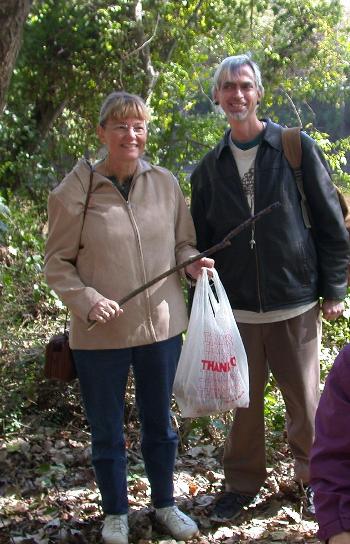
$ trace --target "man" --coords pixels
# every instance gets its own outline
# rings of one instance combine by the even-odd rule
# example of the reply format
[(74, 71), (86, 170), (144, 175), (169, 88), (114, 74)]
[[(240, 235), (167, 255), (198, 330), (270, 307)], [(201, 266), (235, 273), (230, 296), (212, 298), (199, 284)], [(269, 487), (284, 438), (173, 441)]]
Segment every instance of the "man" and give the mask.
[(214, 77), (213, 98), (225, 113), (230, 127), (218, 145), (204, 157), (192, 174), (192, 211), (197, 233), (198, 247), (201, 251), (220, 241), (228, 232), (248, 218), (277, 200), (282, 204), (235, 238), (230, 246), (215, 255), (216, 266), (231, 303), (248, 356), (250, 383), (250, 408), (237, 410), (224, 450), (225, 491), (215, 504), (212, 519), (222, 521), (235, 519), (253, 499), (266, 479), (264, 416), (264, 390), (271, 370), (285, 400), (288, 441), (295, 460), (295, 477), (306, 493), (309, 508), (312, 513), (312, 493), (309, 485), (309, 455), (314, 435), (314, 419), (319, 397), (320, 296), (323, 300), (321, 307), (324, 319), (335, 319), (342, 314), (347, 285), (347, 266), (349, 259), (349, 241), (335, 189), (332, 183), (327, 165), (316, 143), (302, 132), (302, 168), (305, 192), (313, 223), (312, 230), (305, 227), (300, 206), (300, 198), (293, 172), (282, 151), (281, 127), (268, 119), (260, 121), (256, 112), (264, 91), (258, 66), (246, 54), (226, 58), (219, 66)]

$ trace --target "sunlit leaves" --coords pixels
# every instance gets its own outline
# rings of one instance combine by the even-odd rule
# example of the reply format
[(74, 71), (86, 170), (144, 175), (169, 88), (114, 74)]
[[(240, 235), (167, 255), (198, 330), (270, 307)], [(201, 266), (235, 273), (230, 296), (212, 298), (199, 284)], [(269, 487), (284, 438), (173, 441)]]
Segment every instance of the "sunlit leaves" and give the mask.
[[(95, 135), (95, 127), (101, 101), (112, 89), (124, 89), (142, 95), (154, 109), (148, 145), (149, 156), (155, 163), (163, 163), (184, 178), (189, 166), (200, 156), (201, 146), (192, 146), (191, 142), (207, 140), (214, 143), (222, 133), (224, 121), (213, 109), (211, 98), (211, 79), (215, 67), (224, 56), (250, 51), (261, 66), (266, 90), (260, 112), (288, 124), (295, 124), (296, 119), (290, 104), (292, 99), (304, 124), (314, 121), (311, 102), (322, 98), (332, 102), (332, 107), (339, 108), (348, 92), (346, 80), (350, 56), (350, 46), (346, 30), (340, 23), (340, 0), (215, 0), (188, 0), (184, 1), (142, 0), (142, 9), (136, 18), (134, 0), (121, 0), (111, 3), (106, 0), (35, 0), (24, 33), (24, 42), (12, 80), (7, 112), (0, 128), (0, 179), (6, 187), (30, 182), (50, 184), (72, 165), (78, 155), (95, 156), (98, 147)], [(55, 173), (49, 164), (55, 164)]]

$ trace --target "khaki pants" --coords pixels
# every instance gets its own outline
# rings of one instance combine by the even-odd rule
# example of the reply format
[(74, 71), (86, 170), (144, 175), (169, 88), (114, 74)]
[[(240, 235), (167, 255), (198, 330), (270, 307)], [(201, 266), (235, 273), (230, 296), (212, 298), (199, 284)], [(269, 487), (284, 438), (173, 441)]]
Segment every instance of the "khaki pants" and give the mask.
[(267, 477), (266, 468), (264, 413), (264, 390), (271, 370), (285, 401), (288, 441), (295, 460), (294, 470), (296, 479), (308, 484), (309, 478), (309, 455), (314, 437), (314, 424), (315, 414), (319, 399), (319, 351), (321, 328), (319, 305), (301, 315), (291, 319), (274, 323), (262, 324), (238, 324), (248, 358), (250, 385), (250, 408), (238, 408), (231, 429), (226, 441), (223, 460), (226, 490), (255, 496)]

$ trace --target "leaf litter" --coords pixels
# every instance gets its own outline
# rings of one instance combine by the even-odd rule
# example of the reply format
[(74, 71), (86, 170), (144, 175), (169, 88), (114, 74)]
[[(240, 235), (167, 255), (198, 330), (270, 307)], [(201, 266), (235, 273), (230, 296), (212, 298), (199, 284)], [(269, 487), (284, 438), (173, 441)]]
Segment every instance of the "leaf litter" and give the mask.
[[(90, 461), (91, 450), (88, 431), (80, 421), (63, 427), (43, 424), (36, 429), (29, 425), (26, 432), (0, 442), (0, 544), (102, 544), (101, 529), (103, 518), (99, 495)], [(181, 509), (193, 517), (199, 525), (200, 535), (191, 541), (196, 544), (209, 544), (213, 543), (234, 544), (242, 542), (252, 544), (277, 543), (304, 544), (319, 544), (316, 534), (317, 522), (305, 518), (303, 514), (303, 503), (297, 486), (292, 477), (292, 460), (283, 433), (277, 439), (275, 433), (268, 438), (268, 458), (270, 466), (265, 484), (252, 504), (245, 508), (241, 516), (233, 523), (218, 524), (210, 520), (210, 512), (216, 495), (222, 490), (224, 477), (221, 463), (222, 443), (198, 443), (189, 447), (182, 446), (176, 462), (175, 477), (175, 494), (177, 503)], [(150, 503), (150, 488), (145, 473), (141, 454), (137, 428), (129, 422), (127, 439), (128, 449), (128, 472), (130, 543), (138, 544), (165, 543), (175, 542), (156, 521)]]

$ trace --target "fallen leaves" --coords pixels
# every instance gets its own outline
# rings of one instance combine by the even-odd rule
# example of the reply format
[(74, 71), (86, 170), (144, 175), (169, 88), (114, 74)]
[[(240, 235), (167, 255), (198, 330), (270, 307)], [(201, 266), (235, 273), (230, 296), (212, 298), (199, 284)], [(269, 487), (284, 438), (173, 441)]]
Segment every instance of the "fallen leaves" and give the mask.
[[(84, 428), (61, 429), (53, 426), (42, 426), (35, 430), (0, 442), (1, 495), (0, 502), (0, 544), (100, 544), (103, 515), (100, 505), (100, 498), (90, 463), (90, 450), (89, 436)], [(202, 534), (192, 541), (198, 544), (272, 543), (307, 544), (316, 544), (317, 523), (303, 519), (299, 491), (292, 479), (292, 464), (283, 436), (278, 448), (270, 448), (276, 454), (270, 461), (271, 465), (265, 485), (252, 504), (247, 507), (235, 523), (218, 524), (210, 520), (210, 510), (216, 495), (222, 489), (223, 475), (217, 448), (214, 444), (197, 444), (177, 457), (174, 482), (176, 499), (180, 507), (197, 521)], [(174, 543), (170, 536), (162, 534), (163, 529), (157, 524), (150, 506), (150, 488), (144, 470), (136, 428), (131, 427), (129, 442), (128, 469), (128, 483), (130, 510), (129, 518), (131, 541), (135, 544), (149, 544), (153, 542)]]

